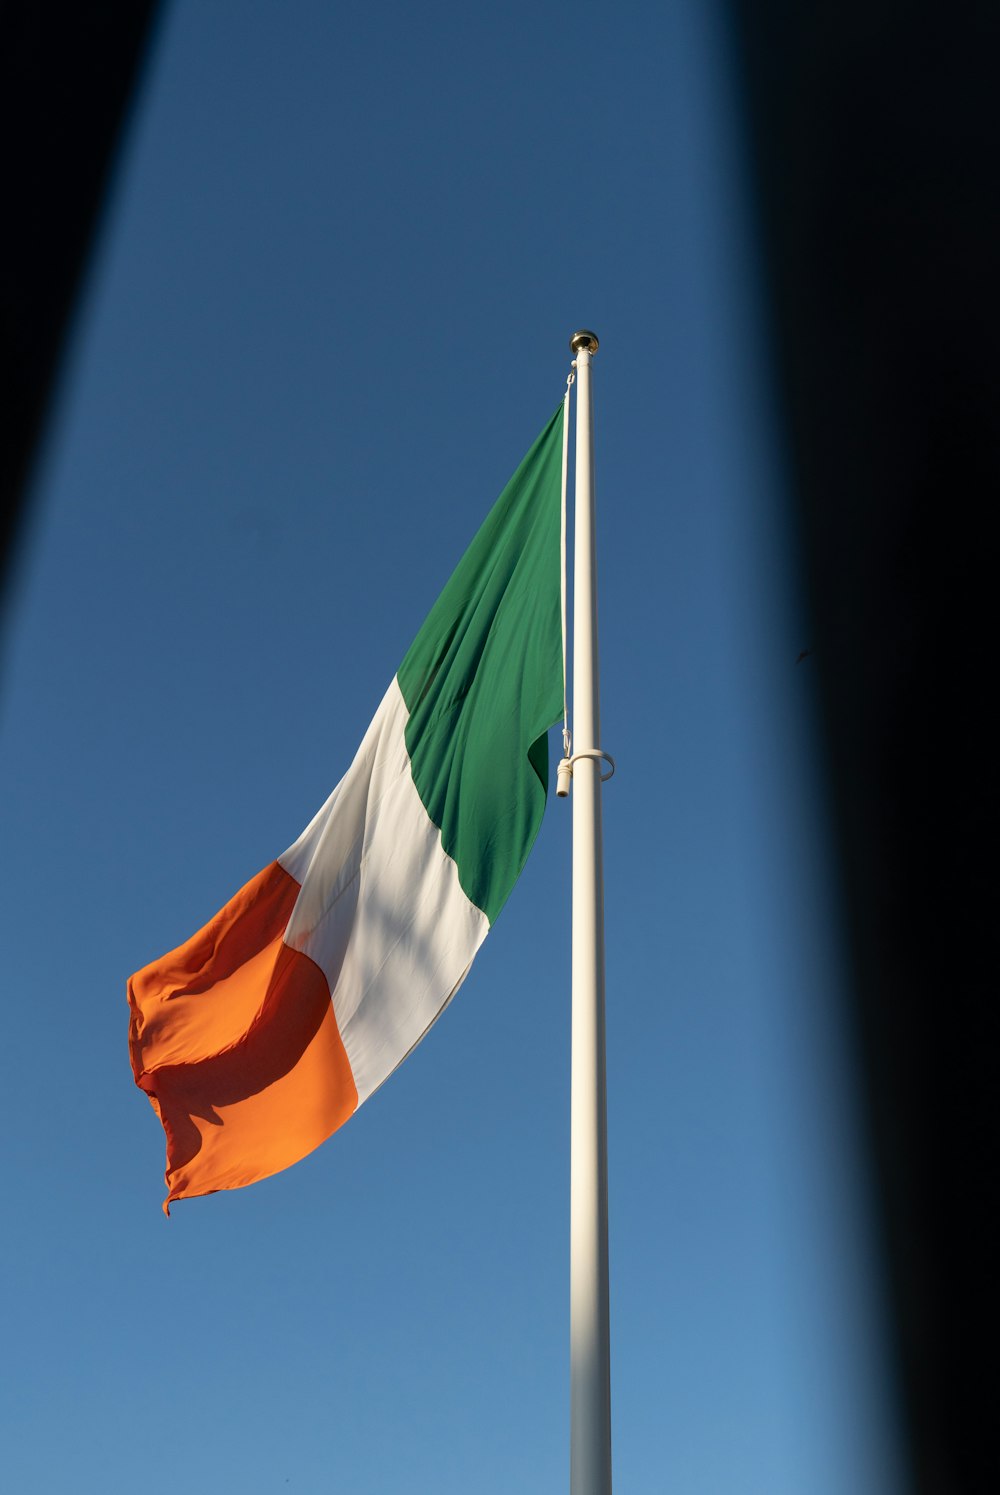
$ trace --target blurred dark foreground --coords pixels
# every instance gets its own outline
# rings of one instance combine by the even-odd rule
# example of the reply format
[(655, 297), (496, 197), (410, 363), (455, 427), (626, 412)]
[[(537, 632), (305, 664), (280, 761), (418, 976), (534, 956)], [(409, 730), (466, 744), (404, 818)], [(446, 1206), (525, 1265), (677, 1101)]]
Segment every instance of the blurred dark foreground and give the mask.
[(987, 1321), (995, 1258), (987, 1231), (987, 1202), (996, 1174), (995, 928), (997, 735), (992, 716), (997, 581), (990, 515), (1000, 493), (996, 268), (1000, 260), (996, 86), (1000, 11), (851, 0), (835, 6), (732, 0), (729, 13), (756, 179), (756, 206), (768, 280), (776, 376), (788, 442), (803, 572), (812, 613), (811, 666), (819, 672), (829, 775), (854, 968), (853, 1019), (864, 1090), (912, 1487), (923, 1495), (1000, 1490), (998, 1443), (986, 1392), (991, 1343)]

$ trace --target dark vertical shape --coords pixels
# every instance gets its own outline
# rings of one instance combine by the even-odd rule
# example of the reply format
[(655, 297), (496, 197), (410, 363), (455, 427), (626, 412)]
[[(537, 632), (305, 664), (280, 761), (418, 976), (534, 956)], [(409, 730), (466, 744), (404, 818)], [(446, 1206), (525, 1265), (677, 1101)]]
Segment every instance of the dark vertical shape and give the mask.
[[(870, 0), (815, 7), (784, 0), (731, 0), (734, 47), (754, 160), (779, 391), (788, 434), (802, 565), (813, 614), (812, 655), (799, 666), (819, 671), (830, 778), (855, 967), (854, 1016), (884, 1240), (886, 1272), (913, 1485), (929, 1495), (997, 1489), (997, 1440), (982, 1380), (994, 1357), (985, 1322), (995, 1264), (986, 1229), (986, 1201), (996, 1175), (996, 1043), (991, 1042), (995, 993), (997, 740), (990, 713), (996, 689), (996, 565), (991, 530), (1000, 487), (997, 308), (998, 227), (997, 8), (900, 5)], [(790, 665), (803, 640), (788, 639)]]
[(54, 4), (49, 0), (0, 4), (0, 137), (4, 142), (2, 259), (0, 263), (0, 430), (0, 485), (3, 568), (0, 583), (6, 583), (13, 563), (27, 485), (72, 312), (137, 79), (158, 9), (157, 0), (79, 0), (79, 4)]

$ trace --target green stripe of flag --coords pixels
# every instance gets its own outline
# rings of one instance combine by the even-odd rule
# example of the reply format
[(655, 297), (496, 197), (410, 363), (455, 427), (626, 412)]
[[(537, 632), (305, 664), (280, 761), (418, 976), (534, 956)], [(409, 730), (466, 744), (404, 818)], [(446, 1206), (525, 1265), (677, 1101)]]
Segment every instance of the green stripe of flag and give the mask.
[(547, 729), (561, 718), (563, 697), (560, 589), (560, 526), (563, 408), (561, 403), (500, 496), (437, 601), (397, 673), (409, 717), (405, 735), (414, 783), (432, 821), (440, 828), (444, 850), (456, 861), (462, 890), (493, 924), (521, 871), (541, 823), (548, 781)]

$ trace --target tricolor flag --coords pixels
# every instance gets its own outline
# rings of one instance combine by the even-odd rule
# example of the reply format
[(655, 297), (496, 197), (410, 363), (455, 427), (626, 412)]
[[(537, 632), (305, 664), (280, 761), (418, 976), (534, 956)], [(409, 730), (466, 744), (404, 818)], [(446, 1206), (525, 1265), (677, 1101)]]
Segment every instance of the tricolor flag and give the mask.
[(243, 887), (201, 931), (129, 979), (130, 1052), (135, 1081), (147, 1094), (167, 1133), (166, 1210), (172, 1200), (250, 1184), (296, 1162), (330, 1136), (409, 1054), (454, 996), (521, 871), (541, 823), (548, 780), (547, 730), (563, 713), (560, 595), (560, 520), (564, 412), (561, 404), (509, 482), (440, 596), (389, 686), (348, 771), (298, 841)]

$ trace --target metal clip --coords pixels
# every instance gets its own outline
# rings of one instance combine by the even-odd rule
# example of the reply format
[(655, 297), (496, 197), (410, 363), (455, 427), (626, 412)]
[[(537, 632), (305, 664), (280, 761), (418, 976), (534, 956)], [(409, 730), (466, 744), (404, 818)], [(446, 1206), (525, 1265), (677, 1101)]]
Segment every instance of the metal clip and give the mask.
[(569, 795), (571, 781), (573, 774), (573, 764), (579, 759), (585, 758), (595, 760), (602, 760), (610, 765), (610, 772), (600, 774), (601, 782), (605, 782), (614, 775), (616, 767), (614, 760), (610, 755), (601, 750), (597, 750), (581, 751), (560, 760), (557, 769), (557, 782), (556, 791), (557, 797), (565, 797)]

